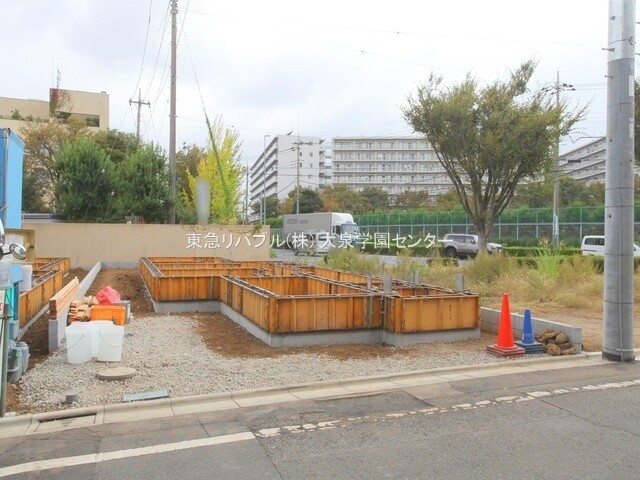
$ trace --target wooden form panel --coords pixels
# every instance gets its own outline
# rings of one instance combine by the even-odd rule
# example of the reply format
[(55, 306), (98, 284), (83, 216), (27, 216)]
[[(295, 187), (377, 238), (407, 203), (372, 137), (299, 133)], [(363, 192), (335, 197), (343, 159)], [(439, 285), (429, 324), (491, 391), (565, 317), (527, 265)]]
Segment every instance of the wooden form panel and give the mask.
[[(221, 301), (242, 314), (258, 326), (270, 333), (290, 333), (329, 330), (345, 330), (365, 328), (377, 328), (381, 327), (382, 305), (382, 297), (365, 293), (345, 295), (319, 295), (277, 296), (266, 290), (238, 278), (228, 277), (221, 277)], [(304, 280), (303, 276), (298, 278)]]
[[(166, 277), (155, 277), (153, 280), (153, 287), (149, 289), (152, 297), (155, 301), (177, 301), (208, 300), (214, 298), (219, 297), (219, 281), (219, 277), (213, 276), (193, 276), (191, 277), (178, 277), (174, 278)], [(213, 285), (217, 283), (217, 288)]]
[(169, 265), (182, 264), (221, 264), (229, 261), (220, 257), (180, 257), (145, 257), (152, 263), (156, 265), (165, 264)]
[(41, 270), (49, 271), (56, 270), (61, 270), (65, 274), (69, 272), (71, 263), (69, 258), (36, 258), (32, 265), (34, 273)]
[(416, 285), (404, 285), (394, 285), (394, 293), (404, 297), (415, 296), (434, 296), (450, 295), (459, 296), (464, 294), (448, 289), (423, 285), (417, 286)]
[(272, 294), (253, 285), (251, 285), (237, 278), (222, 276), (220, 279), (220, 300), (236, 311), (242, 313), (245, 317), (264, 330), (271, 333), (275, 332), (275, 314)]
[[(293, 265), (282, 262), (240, 262), (242, 267), (223, 265), (194, 270), (167, 269), (166, 274), (148, 260), (140, 261), (141, 273), (155, 301), (219, 299), (269, 333), (286, 333), (383, 327), (393, 332), (402, 333), (475, 328), (479, 326), (480, 309), (478, 296), (460, 293), (447, 289), (425, 285), (416, 286), (406, 282), (393, 281), (394, 293), (389, 296), (380, 291), (381, 278), (372, 277), (372, 290), (366, 290), (367, 276), (317, 267)], [(243, 268), (250, 265), (259, 268)]]
[[(352, 283), (366, 285), (368, 281), (368, 277), (367, 275), (320, 267), (315, 266), (313, 274), (320, 277), (346, 283)], [(378, 277), (372, 277), (372, 282), (382, 282)]]
[(64, 274), (62, 270), (53, 270), (39, 277), (39, 283), (35, 285), (28, 291), (21, 293), (19, 297), (19, 323), (21, 328), (37, 314), (62, 287)]
[(261, 275), (264, 273), (262, 269), (237, 267), (233, 266), (229, 267), (223, 266), (218, 267), (212, 267), (205, 269), (194, 270), (188, 269), (167, 270), (165, 269), (161, 271), (161, 277), (170, 278), (195, 277), (218, 276), (248, 276)]
[(170, 273), (175, 272), (200, 272), (209, 270), (213, 270), (221, 268), (239, 267), (243, 266), (238, 262), (233, 263), (218, 264), (208, 263), (199, 263), (195, 264), (181, 263), (175, 264), (153, 263), (164, 275), (169, 276)]
[(325, 296), (276, 297), (277, 313), (277, 333), (290, 333), (335, 330), (345, 330), (379, 328), (381, 321), (381, 310), (382, 298), (370, 295), (333, 295)]
[(475, 295), (446, 295), (444, 296), (426, 296), (410, 297), (390, 296), (386, 297), (387, 316), (385, 326), (387, 330), (398, 333), (423, 332), (472, 328), (480, 327), (480, 312), (479, 297)]
[(368, 292), (364, 289), (353, 286), (327, 280), (321, 278), (306, 276), (276, 276), (272, 277), (239, 277), (244, 281), (250, 284), (266, 290), (277, 296), (322, 295), (363, 294)]

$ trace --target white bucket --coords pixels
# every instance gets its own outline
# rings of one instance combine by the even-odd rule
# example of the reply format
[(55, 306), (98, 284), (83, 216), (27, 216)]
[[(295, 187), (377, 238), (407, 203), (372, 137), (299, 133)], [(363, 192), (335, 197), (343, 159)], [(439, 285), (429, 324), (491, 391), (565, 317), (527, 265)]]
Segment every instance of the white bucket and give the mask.
[(6, 256), (0, 260), (0, 288), (8, 288), (12, 286), (11, 281), (11, 267), (12, 263), (9, 255), (8, 257)]
[(123, 340), (124, 336), (124, 326), (104, 326), (99, 329), (99, 337), (97, 361), (117, 362), (121, 360)]
[(21, 264), (22, 281), (20, 284), (20, 292), (28, 291), (32, 289), (32, 284), (33, 266), (29, 264)]
[(109, 320), (94, 320), (87, 323), (90, 333), (91, 337), (92, 349), (92, 357), (96, 358), (98, 354), (99, 340), (99, 336), (100, 330), (104, 327), (113, 326), (113, 322)]
[(65, 330), (67, 350), (67, 357), (68, 363), (74, 364), (87, 362), (92, 359), (91, 344), (91, 337), (90, 330), (83, 325), (75, 321), (72, 325), (66, 327)]

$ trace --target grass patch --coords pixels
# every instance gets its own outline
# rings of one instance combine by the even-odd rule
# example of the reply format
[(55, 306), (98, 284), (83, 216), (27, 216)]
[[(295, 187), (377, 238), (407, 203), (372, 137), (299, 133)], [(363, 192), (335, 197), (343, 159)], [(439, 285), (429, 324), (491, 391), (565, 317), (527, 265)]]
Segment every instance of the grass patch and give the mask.
[(383, 275), (386, 266), (380, 260), (377, 255), (367, 255), (361, 254), (358, 250), (354, 249), (337, 248), (332, 250), (325, 256), (324, 261), (328, 267), (336, 269), (369, 275), (378, 276)]
[[(512, 304), (532, 308), (543, 306), (550, 308), (588, 309), (593, 310), (601, 308), (603, 296), (603, 276), (590, 257), (558, 255), (545, 248), (527, 264), (520, 263), (517, 258), (506, 255), (481, 255), (461, 267), (451, 263), (449, 259), (437, 256), (429, 259), (411, 256), (407, 253), (398, 255), (396, 266), (385, 266), (378, 256), (362, 254), (356, 250), (335, 249), (326, 258), (327, 265), (332, 268), (379, 276), (386, 272), (391, 274), (394, 278), (412, 282), (417, 274), (421, 283), (454, 289), (456, 281), (456, 274), (460, 273), (464, 275), (466, 289), (479, 294), (484, 305), (499, 307), (503, 292), (509, 292)], [(636, 288), (636, 302), (640, 302), (640, 291)], [(640, 276), (636, 281), (636, 285), (640, 285)]]

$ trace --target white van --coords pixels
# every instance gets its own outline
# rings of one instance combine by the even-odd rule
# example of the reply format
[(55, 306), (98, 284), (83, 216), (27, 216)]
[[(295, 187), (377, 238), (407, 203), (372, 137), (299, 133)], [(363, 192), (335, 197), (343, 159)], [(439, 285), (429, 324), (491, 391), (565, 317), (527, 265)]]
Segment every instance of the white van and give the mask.
[[(585, 236), (582, 241), (581, 250), (581, 255), (586, 255), (605, 256), (605, 237), (601, 235), (592, 235), (590, 236)], [(640, 257), (640, 247), (634, 243), (634, 257)]]

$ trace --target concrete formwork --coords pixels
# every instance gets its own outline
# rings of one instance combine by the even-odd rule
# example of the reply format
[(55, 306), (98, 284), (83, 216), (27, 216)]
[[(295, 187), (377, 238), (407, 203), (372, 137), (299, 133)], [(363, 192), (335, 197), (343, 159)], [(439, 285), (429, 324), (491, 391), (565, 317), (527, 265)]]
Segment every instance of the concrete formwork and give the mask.
[(204, 310), (222, 311), (266, 343), (275, 346), (286, 346), (371, 341), (401, 345), (419, 342), (457, 340), (480, 337), (480, 313), (479, 296), (466, 292), (462, 293), (442, 288), (396, 281), (392, 283), (393, 292), (383, 292), (381, 278), (318, 267), (313, 267), (285, 262), (231, 262), (220, 259), (198, 259), (192, 263), (185, 259), (146, 257), (140, 259), (140, 269), (157, 311), (174, 312), (184, 309), (202, 311), (202, 306), (189, 306), (186, 302), (195, 300), (208, 302)]

